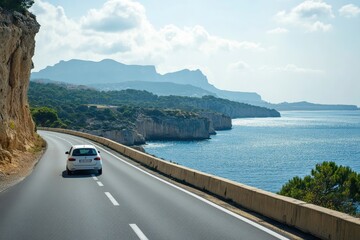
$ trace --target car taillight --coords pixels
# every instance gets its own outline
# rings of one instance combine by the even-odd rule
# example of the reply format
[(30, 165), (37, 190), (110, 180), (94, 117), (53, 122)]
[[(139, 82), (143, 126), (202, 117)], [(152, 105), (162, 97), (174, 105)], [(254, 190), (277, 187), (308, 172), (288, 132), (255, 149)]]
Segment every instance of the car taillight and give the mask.
[(101, 158), (100, 157), (96, 157), (96, 158), (93, 159), (95, 160), (101, 160)]
[(74, 158), (68, 158), (68, 161), (76, 161), (76, 159)]

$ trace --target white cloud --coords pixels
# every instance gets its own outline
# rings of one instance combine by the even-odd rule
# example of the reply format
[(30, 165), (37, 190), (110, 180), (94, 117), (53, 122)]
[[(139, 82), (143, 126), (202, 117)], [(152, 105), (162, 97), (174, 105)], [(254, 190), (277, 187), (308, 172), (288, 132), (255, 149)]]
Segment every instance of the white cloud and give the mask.
[(38, 0), (30, 10), (37, 16), (37, 19), (41, 25), (40, 32), (36, 36), (36, 45), (34, 61), (36, 69), (39, 65), (42, 67), (56, 62), (62, 59), (67, 59), (68, 54), (81, 45), (81, 37), (80, 32), (81, 30), (78, 24), (70, 19), (66, 16), (63, 8), (58, 6), (56, 7), (44, 1)]
[(277, 27), (279, 28), (272, 29), (267, 31), (268, 34), (282, 34), (290, 32), (285, 28)]
[(231, 70), (240, 71), (250, 70), (251, 68), (249, 64), (243, 61), (240, 61), (230, 64), (228, 68)]
[(318, 21), (315, 22), (308, 27), (311, 32), (320, 31), (326, 32), (331, 30), (332, 29), (332, 25), (330, 24), (326, 24), (322, 22)]
[(288, 64), (282, 67), (266, 66), (264, 66), (260, 67), (259, 70), (269, 72), (290, 72), (295, 73), (312, 74), (319, 74), (324, 73), (324, 71), (316, 69), (312, 69), (308, 68), (299, 67), (293, 64)]
[(343, 6), (339, 9), (339, 14), (344, 17), (350, 18), (353, 17), (357, 17), (360, 13), (360, 8), (352, 4), (348, 4)]
[(281, 11), (276, 14), (276, 19), (281, 23), (301, 27), (311, 32), (318, 31), (322, 31), (326, 32), (332, 29), (332, 25), (322, 22), (335, 17), (332, 11), (332, 6), (326, 3), (321, 0), (306, 0), (300, 4), (289, 11), (284, 11), (286, 10)]
[(109, 0), (99, 10), (92, 9), (79, 21), (75, 21), (67, 17), (63, 8), (54, 6), (42, 0), (37, 0), (32, 9), (41, 25), (41, 29), (36, 38), (37, 44), (36, 54), (34, 58), (35, 70), (56, 63), (61, 60), (66, 60), (74, 58), (97, 60), (111, 58), (126, 63), (149, 64), (159, 65), (185, 52), (196, 53), (209, 56), (219, 52), (240, 51), (248, 50), (253, 51), (263, 51), (264, 49), (259, 43), (247, 41), (238, 41), (219, 37), (211, 34), (202, 26), (198, 26), (180, 28), (174, 25), (167, 25), (160, 29), (156, 29), (147, 19), (145, 9), (141, 4), (131, 0)]
[(105, 3), (101, 9), (92, 9), (81, 19), (81, 23), (83, 27), (87, 29), (91, 29), (95, 31), (104, 32), (117, 32), (132, 29), (139, 27), (142, 23), (146, 22), (145, 8), (140, 4), (131, 0), (110, 0)]
[(205, 28), (199, 25), (192, 27), (179, 28), (179, 27), (172, 25), (168, 25), (158, 31), (161, 39), (158, 40), (165, 41), (166, 45), (170, 48), (178, 49), (191, 48), (199, 50), (206, 54), (210, 54), (216, 51), (222, 50), (227, 51), (238, 50), (242, 49), (255, 50), (264, 50), (259, 43), (250, 42), (246, 41), (241, 42), (233, 40), (226, 39), (214, 36), (207, 32)]
[(320, 0), (307, 0), (300, 4), (292, 10), (292, 13), (303, 19), (317, 19), (323, 17), (334, 17), (334, 16), (332, 12), (332, 6)]

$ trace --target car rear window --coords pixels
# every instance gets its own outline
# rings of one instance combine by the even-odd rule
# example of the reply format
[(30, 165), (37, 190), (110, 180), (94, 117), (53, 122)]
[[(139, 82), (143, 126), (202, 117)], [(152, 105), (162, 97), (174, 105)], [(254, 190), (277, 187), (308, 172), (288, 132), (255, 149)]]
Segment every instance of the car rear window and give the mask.
[(96, 156), (97, 154), (96, 150), (92, 148), (77, 148), (79, 149), (74, 149), (72, 155), (73, 156)]

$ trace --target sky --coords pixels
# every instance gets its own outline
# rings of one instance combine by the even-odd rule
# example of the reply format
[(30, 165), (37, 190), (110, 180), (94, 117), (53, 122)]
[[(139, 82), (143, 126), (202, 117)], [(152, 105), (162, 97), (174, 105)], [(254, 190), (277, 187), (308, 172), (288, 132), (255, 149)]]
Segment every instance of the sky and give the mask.
[(113, 59), (124, 64), (154, 65), (159, 73), (175, 72), (186, 68), (192, 70), (200, 69), (207, 77), (210, 83), (220, 89), (245, 92), (255, 92), (261, 95), (263, 100), (273, 103), (305, 101), (326, 104), (352, 104), (360, 106), (360, 0), (188, 0), (77, 0), (75, 5), (73, 0), (36, 0), (30, 11), (36, 15), (41, 27), (36, 37), (36, 46), (33, 71), (39, 71), (47, 66), (51, 66), (62, 60), (79, 59), (98, 61), (105, 59)]

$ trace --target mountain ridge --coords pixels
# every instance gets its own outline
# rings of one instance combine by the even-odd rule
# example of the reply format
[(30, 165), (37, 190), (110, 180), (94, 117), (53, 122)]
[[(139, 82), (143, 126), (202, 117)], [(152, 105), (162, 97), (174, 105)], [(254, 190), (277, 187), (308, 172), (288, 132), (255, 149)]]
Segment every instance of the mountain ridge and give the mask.
[[(53, 66), (49, 66), (37, 72), (33, 72), (31, 75), (31, 79), (48, 79), (67, 83), (88, 85), (91, 84), (111, 84), (123, 82), (137, 81), (144, 82), (160, 82), (158, 83), (170, 82), (183, 85), (191, 85), (213, 93), (218, 97), (225, 98), (231, 100), (257, 105), (265, 103), (261, 100), (261, 96), (256, 93), (238, 92), (234, 92), (217, 89), (217, 88), (209, 83), (207, 77), (199, 69), (195, 70), (184, 69), (179, 71), (162, 74), (158, 73), (154, 65), (127, 65), (108, 58), (98, 62), (86, 60), (73, 59), (68, 61), (61, 61)], [(122, 90), (120, 89), (112, 89), (115, 90)]]
[(277, 104), (273, 104), (262, 100), (261, 96), (254, 92), (241, 92), (217, 89), (214, 85), (210, 84), (207, 78), (199, 69), (195, 70), (183, 69), (178, 71), (161, 74), (156, 71), (156, 67), (152, 65), (129, 65), (121, 63), (111, 59), (104, 59), (98, 62), (86, 60), (73, 59), (66, 61), (61, 61), (53, 66), (49, 66), (37, 72), (31, 73), (31, 79), (47, 79), (55, 81), (78, 85), (84, 85), (96, 88), (102, 91), (132, 89), (148, 91), (160, 96), (169, 95), (173, 95), (195, 97), (202, 97), (208, 95), (262, 107), (271, 108), (281, 111), (298, 110), (356, 110), (360, 109), (356, 105), (334, 104), (318, 104), (306, 102), (301, 102), (289, 103), (285, 102)]

